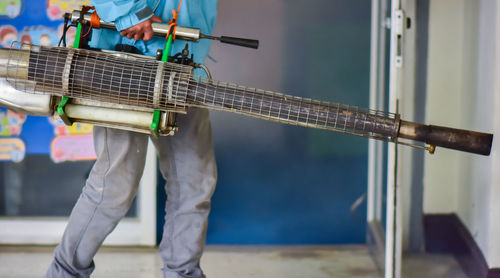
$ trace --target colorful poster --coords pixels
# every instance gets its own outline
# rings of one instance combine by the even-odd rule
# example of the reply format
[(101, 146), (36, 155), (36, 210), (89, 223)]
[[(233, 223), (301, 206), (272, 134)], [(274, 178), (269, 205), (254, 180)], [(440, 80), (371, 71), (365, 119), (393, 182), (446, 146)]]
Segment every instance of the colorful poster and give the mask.
[(54, 134), (55, 136), (51, 143), (50, 150), (50, 155), (52, 160), (57, 163), (68, 161), (72, 161), (91, 160), (96, 159), (93, 142), (93, 138), (92, 134), (93, 130), (93, 126), (88, 124), (76, 123), (70, 126), (65, 125), (63, 121), (59, 119), (59, 117), (54, 116), (47, 119), (54, 128)]
[(48, 46), (56, 44), (59, 40), (59, 35), (57, 30), (43, 26), (37, 26), (25, 27), (21, 32), (20, 30), (18, 37), (18, 41), (23, 43), (40, 45), (44, 46)]
[(65, 123), (57, 116), (51, 116), (53, 117), (48, 117), (48, 120), (50, 124), (54, 127), (54, 135), (58, 136), (59, 135), (92, 135), (93, 130), (93, 126), (89, 124), (75, 123), (73, 125), (69, 126), (65, 125)]
[(19, 136), (21, 133), (23, 124), (26, 120), (26, 115), (18, 113), (2, 108), (0, 110), (0, 136)]
[[(46, 46), (53, 45), (57, 45), (60, 37), (60, 32), (62, 35), (62, 24), (60, 30), (60, 31), (52, 28), (39, 25), (35, 26), (24, 27), (23, 29), (19, 30), (14, 27), (10, 25), (4, 25), (0, 27), (0, 42), (1, 46), (5, 47), (9, 47), (15, 42), (20, 42), (28, 44), (33, 44)], [(74, 40), (74, 31), (70, 35), (72, 34)]]
[(55, 137), (52, 142), (51, 147), (51, 151), (50, 155), (52, 160), (57, 163), (68, 161), (73, 161), (92, 160), (96, 159), (93, 143), (93, 135), (61, 135)]
[(19, 138), (0, 138), (0, 161), (7, 161), (20, 162), (24, 159), (26, 152), (26, 150), (24, 142)]
[[(4, 16), (4, 20), (0, 21), (0, 46), (9, 47), (15, 41), (26, 43), (41, 45), (57, 45), (62, 34), (63, 26), (63, 15), (67, 12), (71, 12), (76, 9), (81, 9), (81, 5), (90, 5), (90, 1), (66, 0), (48, 0), (42, 12), (46, 10), (46, 19), (41, 20), (33, 15), (23, 14), (23, 8), (24, 2), (21, 0), (8, 0), (0, 2), (0, 19)], [(69, 28), (67, 35), (67, 45), (72, 45), (76, 31), (75, 28)], [(39, 2), (30, 1), (29, 12), (38, 11)], [(45, 20), (52, 23), (48, 24), (43, 23)], [(16, 17), (16, 21), (11, 19)]]
[(21, 12), (23, 2), (20, 0), (4, 0), (0, 1), (0, 16), (5, 17), (11, 18), (15, 18), (19, 16)]
[[(49, 119), (42, 117), (26, 116), (3, 110), (0, 113), (0, 136), (9, 137), (0, 139), (6, 139), (4, 145), (0, 145), (2, 152), (2, 159), (18, 159), (30, 154), (43, 155), (48, 155), (56, 162), (95, 159), (92, 135), (92, 126), (79, 124), (68, 127), (54, 119)], [(0, 5), (0, 47), (10, 47), (14, 41), (39, 45), (57, 45), (62, 35), (64, 26), (63, 13), (77, 9), (81, 9), (81, 5), (90, 5), (90, 0), (49, 0), (45, 1), (33, 0), (28, 1), (22, 0), (1, 0)], [(71, 46), (76, 32), (75, 28), (70, 28), (66, 34), (66, 44)]]
[(18, 113), (2, 108), (0, 108), (0, 136), (3, 138), (0, 138), (0, 161), (6, 161), (21, 162), (24, 158), (26, 153), (26, 149), (24, 141), (17, 137), (21, 134), (23, 125), (26, 120), (26, 115)]
[(54, 20), (59, 20), (63, 18), (64, 13), (68, 12), (72, 12), (74, 10), (78, 10), (80, 9), (82, 5), (90, 5), (90, 1), (82, 0), (83, 1), (75, 0), (48, 0), (47, 7), (47, 15), (49, 19)]
[(0, 161), (6, 161), (21, 162), (24, 158), (26, 153), (26, 149), (24, 141), (18, 137), (21, 134), (23, 125), (26, 120), (26, 115), (17, 113), (0, 107)]
[(0, 46), (2, 46), (6, 47), (10, 46), (13, 42), (18, 40), (18, 34), (17, 30), (14, 26), (10, 25), (4, 25), (0, 26)]

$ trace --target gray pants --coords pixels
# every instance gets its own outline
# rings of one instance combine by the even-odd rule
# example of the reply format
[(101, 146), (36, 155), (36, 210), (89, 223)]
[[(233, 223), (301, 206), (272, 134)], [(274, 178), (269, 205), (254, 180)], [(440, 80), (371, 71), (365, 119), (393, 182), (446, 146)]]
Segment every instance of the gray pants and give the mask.
[[(177, 120), (179, 131), (174, 137), (152, 138), (158, 152), (160, 169), (167, 182), (165, 189), (167, 196), (165, 223), (162, 240), (159, 247), (160, 256), (164, 265), (162, 270), (165, 278), (192, 277), (204, 277), (199, 265), (206, 238), (207, 220), (210, 208), (210, 200), (215, 188), (216, 178), (216, 167), (208, 111), (204, 109), (190, 109), (188, 115), (178, 115)], [(148, 135), (108, 128), (94, 127), (94, 141), (97, 158), (82, 193), (73, 210), (61, 242), (55, 249), (55, 257), (45, 277), (89, 277), (94, 268), (93, 258), (107, 235), (112, 231), (128, 210), (137, 192), (138, 184), (143, 172), (148, 139)]]

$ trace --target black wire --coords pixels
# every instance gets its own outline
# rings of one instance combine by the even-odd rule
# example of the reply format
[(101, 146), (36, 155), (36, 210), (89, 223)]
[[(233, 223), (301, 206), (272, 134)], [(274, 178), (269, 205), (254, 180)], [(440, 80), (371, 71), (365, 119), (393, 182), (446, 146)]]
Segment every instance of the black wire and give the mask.
[(63, 47), (66, 47), (66, 35), (68, 30), (70, 26), (68, 23), (69, 19), (68, 16), (65, 15), (64, 23), (63, 32), (59, 41), (58, 44), (59, 48), (61, 45), (62, 42)]

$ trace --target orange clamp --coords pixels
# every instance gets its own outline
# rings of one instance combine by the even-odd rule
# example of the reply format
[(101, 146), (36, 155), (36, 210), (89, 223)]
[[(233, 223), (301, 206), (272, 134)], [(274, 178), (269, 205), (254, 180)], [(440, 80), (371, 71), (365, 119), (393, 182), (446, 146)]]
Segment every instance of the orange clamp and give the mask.
[(95, 10), (91, 15), (90, 26), (93, 28), (99, 29), (100, 27), (100, 18), (97, 14)]
[(92, 6), (82, 6), (82, 9), (80, 15), (80, 21), (83, 21), (83, 16), (88, 12), (91, 10), (94, 10), (92, 14), (91, 15), (91, 19), (89, 24), (90, 26), (86, 34), (82, 35), (82, 37), (86, 37), (90, 32), (91, 29), (94, 28), (99, 29), (100, 27), (100, 19), (96, 12), (94, 7)]
[(173, 16), (172, 20), (171, 20), (167, 23), (170, 24), (169, 29), (167, 33), (166, 37), (168, 40), (169, 35), (172, 33), (173, 35), (172, 39), (175, 40), (175, 33), (177, 25), (177, 20), (182, 3), (182, 0), (181, 0), (178, 7), (177, 12), (174, 8), (172, 11)]

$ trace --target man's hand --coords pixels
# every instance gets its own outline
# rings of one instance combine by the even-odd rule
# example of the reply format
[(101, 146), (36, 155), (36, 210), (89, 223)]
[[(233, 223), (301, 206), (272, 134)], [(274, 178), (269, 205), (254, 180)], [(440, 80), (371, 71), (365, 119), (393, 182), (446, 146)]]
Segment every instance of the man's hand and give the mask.
[(152, 23), (160, 23), (162, 22), (161, 18), (155, 15), (152, 16), (152, 17), (138, 24), (127, 29), (121, 31), (120, 34), (121, 36), (125, 36), (130, 39), (134, 39), (137, 41), (143, 39), (141, 40), (147, 41), (151, 40), (154, 34), (152, 28)]

